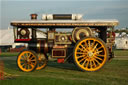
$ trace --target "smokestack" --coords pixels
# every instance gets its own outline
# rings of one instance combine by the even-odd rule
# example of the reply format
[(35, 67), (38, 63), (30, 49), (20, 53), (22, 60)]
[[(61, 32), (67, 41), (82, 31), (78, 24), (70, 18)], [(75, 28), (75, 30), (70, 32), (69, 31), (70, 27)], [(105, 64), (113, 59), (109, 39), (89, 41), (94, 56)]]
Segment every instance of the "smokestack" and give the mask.
[(31, 18), (31, 20), (37, 20), (37, 16), (39, 15), (36, 14), (30, 14)]

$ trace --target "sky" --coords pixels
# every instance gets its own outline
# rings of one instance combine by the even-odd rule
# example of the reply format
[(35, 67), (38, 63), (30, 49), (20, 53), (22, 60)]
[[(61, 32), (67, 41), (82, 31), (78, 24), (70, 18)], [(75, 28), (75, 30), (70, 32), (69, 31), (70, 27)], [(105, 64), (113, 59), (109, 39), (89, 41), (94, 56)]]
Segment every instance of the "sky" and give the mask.
[(71, 13), (71, 14), (74, 13), (82, 14), (85, 16), (82, 18), (87, 19), (115, 19), (119, 20), (120, 24), (120, 25), (115, 28), (119, 28), (128, 27), (128, 0), (2, 0), (0, 6), (1, 11), (0, 14), (0, 21), (1, 19), (0, 28), (2, 29), (6, 29), (10, 26), (10, 22), (14, 20), (29, 20), (30, 18), (30, 14), (33, 13), (37, 13), (38, 15), (38, 19), (41, 19), (41, 15), (44, 14), (54, 14), (61, 13), (59, 14), (68, 13), (68, 14)]

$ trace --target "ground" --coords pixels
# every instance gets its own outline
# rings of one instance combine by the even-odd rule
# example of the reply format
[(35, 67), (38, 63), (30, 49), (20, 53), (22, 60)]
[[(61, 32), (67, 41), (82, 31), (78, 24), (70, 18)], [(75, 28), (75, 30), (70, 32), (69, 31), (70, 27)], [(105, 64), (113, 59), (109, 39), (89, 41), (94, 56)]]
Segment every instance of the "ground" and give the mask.
[[(30, 85), (65, 85), (100, 85), (124, 85), (128, 84), (128, 59), (127, 55), (125, 56), (126, 58), (127, 59), (115, 58), (110, 62), (107, 62), (105, 66), (101, 69), (99, 71), (93, 72), (85, 72), (79, 71), (79, 70), (75, 65), (66, 63), (64, 64), (59, 64), (53, 61), (49, 61), (49, 62), (46, 68), (38, 71), (37, 70), (33, 72), (23, 72), (21, 71), (17, 68), (15, 59), (7, 59), (3, 60), (5, 65), (5, 72), (7, 72), (9, 74), (13, 75), (13, 77), (12, 79), (0, 80), (0, 85), (16, 85), (14, 84), (23, 85), (23, 84)], [(118, 55), (115, 56), (119, 57)], [(128, 53), (128, 51), (125, 52)], [(16, 57), (11, 57), (14, 58)]]

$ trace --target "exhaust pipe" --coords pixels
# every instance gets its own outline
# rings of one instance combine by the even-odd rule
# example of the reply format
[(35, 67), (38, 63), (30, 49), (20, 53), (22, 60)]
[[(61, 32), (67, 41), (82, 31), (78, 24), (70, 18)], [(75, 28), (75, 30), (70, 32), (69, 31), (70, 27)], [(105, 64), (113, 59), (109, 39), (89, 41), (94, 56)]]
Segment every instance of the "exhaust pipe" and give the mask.
[(37, 16), (39, 15), (36, 14), (30, 14), (31, 18), (31, 20), (37, 20)]

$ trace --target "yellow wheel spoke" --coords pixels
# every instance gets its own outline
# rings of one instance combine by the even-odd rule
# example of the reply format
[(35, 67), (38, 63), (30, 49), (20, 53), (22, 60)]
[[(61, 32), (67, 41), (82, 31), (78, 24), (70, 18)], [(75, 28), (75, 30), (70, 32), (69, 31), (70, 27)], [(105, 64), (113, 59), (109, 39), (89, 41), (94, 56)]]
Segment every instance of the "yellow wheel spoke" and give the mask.
[(87, 49), (82, 45), (82, 44), (78, 46), (80, 46), (84, 49)]
[(93, 61), (94, 67), (96, 67), (96, 64), (94, 60)]
[(83, 51), (85, 52), (86, 51), (87, 53), (88, 49), (87, 51), (88, 47), (84, 47), (81, 43), (81, 45), (78, 45), (82, 47), (81, 49), (85, 50)]
[(77, 58), (81, 58), (86, 56), (84, 55), (80, 55), (82, 56), (77, 56)]
[(32, 61), (36, 61), (36, 59), (32, 59), (34, 60), (29, 60)]
[(95, 50), (98, 44), (97, 42), (96, 44), (92, 50), (92, 52)]
[[(83, 50), (84, 52), (88, 52), (87, 47), (85, 48), (83, 45), (80, 45), (82, 47), (81, 50)], [(78, 48), (80, 50), (80, 49)], [(83, 46), (83, 47), (82, 46)]]
[(89, 62), (89, 60), (87, 60), (86, 67), (87, 69)]
[(33, 58), (35, 58), (35, 56), (31, 56), (30, 60)]
[(22, 64), (22, 66), (25, 66), (25, 64)]
[(84, 58), (83, 58), (78, 62), (80, 63), (84, 60), (86, 59)]
[(104, 47), (100, 46), (100, 47), (96, 49), (98, 50), (100, 49)]
[(31, 55), (29, 53), (25, 53), (27, 54), (27, 58), (28, 57)]
[(27, 67), (28, 65), (28, 69), (30, 69), (30, 65), (28, 63)]
[(104, 57), (106, 55), (102, 55), (98, 54), (97, 56)]
[(94, 61), (96, 61), (100, 66), (100, 62), (98, 60), (94, 59)]
[(98, 54), (104, 51), (102, 49), (101, 51), (97, 51), (93, 54)]
[(34, 68), (34, 65), (32, 64), (29, 65), (33, 68)]
[(27, 69), (27, 64), (23, 65), (25, 66), (25, 69)]
[(20, 61), (20, 63), (24, 63), (24, 61)]
[(95, 43), (95, 41), (94, 40), (92, 44), (91, 47), (92, 48), (93, 48)]
[(33, 65), (36, 63), (32, 61), (32, 62), (29, 63)]
[(25, 55), (23, 55), (24, 59), (26, 60), (27, 59)]
[(85, 42), (85, 46), (88, 48), (87, 42)]
[(83, 58), (78, 62), (80, 63), (88, 57), (83, 57), (85, 58)]
[(82, 65), (83, 66), (84, 66), (87, 60), (86, 58)]
[(83, 50), (86, 50), (83, 52), (88, 52), (87, 48)]
[(20, 60), (24, 61), (25, 60), (22, 56)]
[(88, 47), (89, 51), (91, 46), (90, 45), (90, 39), (88, 42)]
[(25, 60), (25, 59), (22, 55), (21, 60)]
[(83, 48), (79, 48), (77, 49), (84, 52), (86, 50), (81, 49)]
[(92, 68), (92, 61), (90, 59), (90, 68)]
[(95, 56), (93, 57), (96, 58), (100, 60), (104, 60), (102, 58)]
[(82, 52), (77, 52), (77, 54), (86, 54), (88, 53)]
[(27, 53), (27, 58), (28, 60), (31, 55), (30, 53)]

